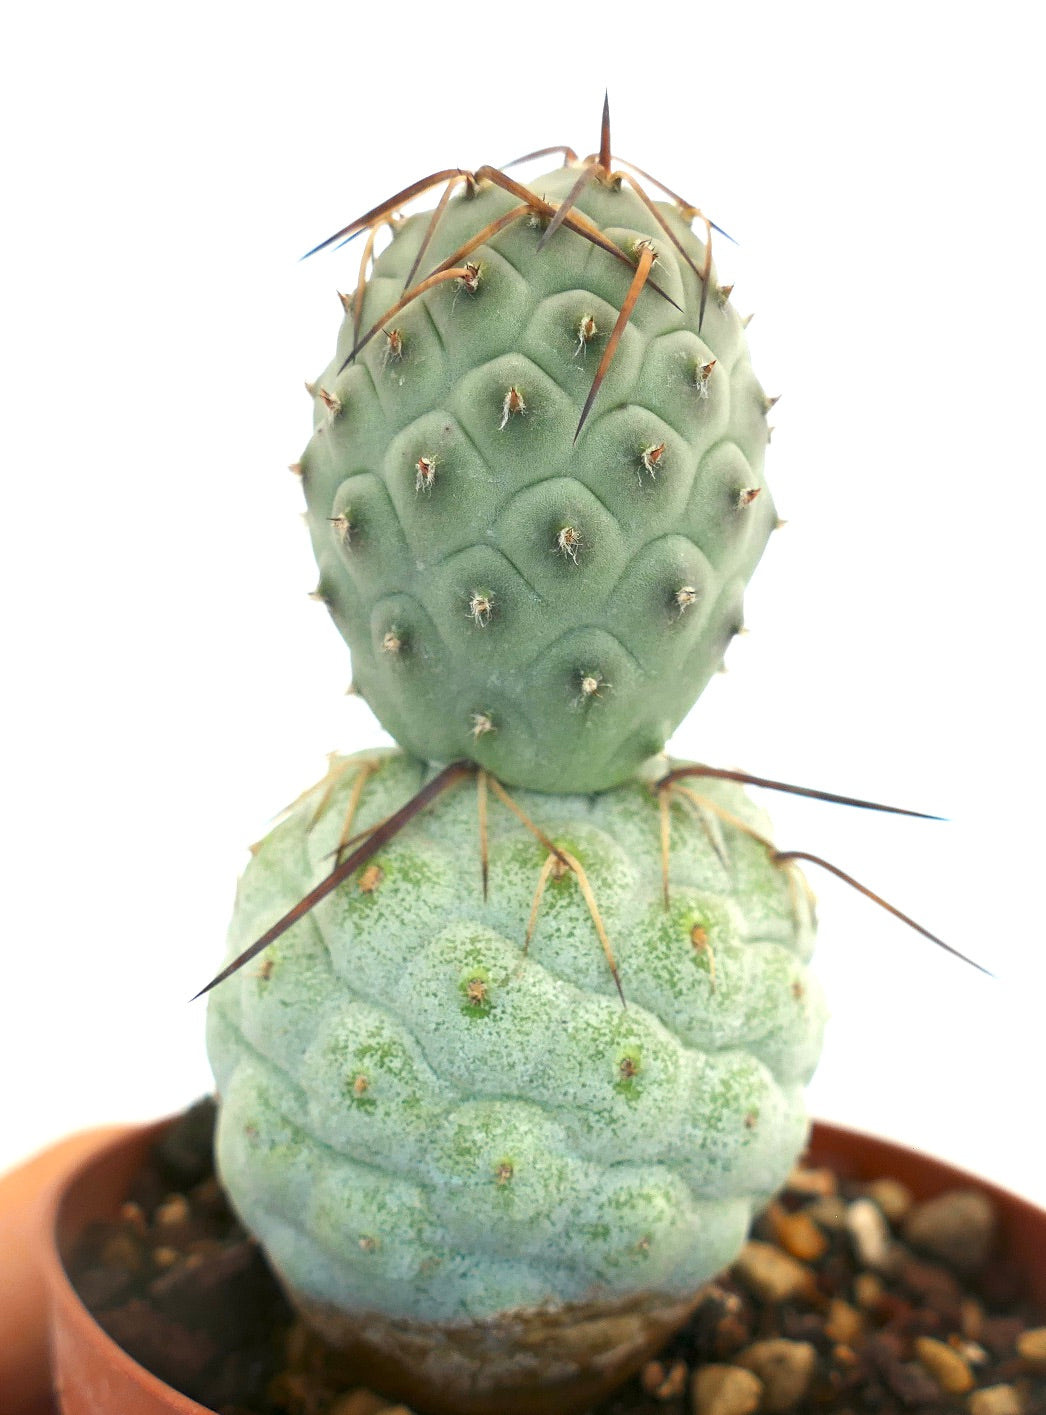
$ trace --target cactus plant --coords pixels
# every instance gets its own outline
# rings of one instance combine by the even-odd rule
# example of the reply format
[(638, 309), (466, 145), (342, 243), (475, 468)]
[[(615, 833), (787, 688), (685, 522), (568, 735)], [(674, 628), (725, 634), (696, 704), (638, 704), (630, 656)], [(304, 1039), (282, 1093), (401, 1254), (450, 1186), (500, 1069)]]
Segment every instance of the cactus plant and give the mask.
[[(667, 767), (656, 754), (720, 661), (775, 515), (761, 475), (769, 403), (751, 372), (740, 321), (716, 282), (709, 243), (689, 231), (699, 212), (678, 198), (653, 203), (635, 176), (613, 170), (606, 108), (599, 153), (525, 187), (495, 168), (439, 173), (407, 188), (331, 239), (369, 232), (334, 361), (315, 384), (316, 427), (300, 470), (324, 599), (352, 649), (357, 685), (400, 746), (385, 754), (339, 758), (258, 848), (240, 886), (225, 968), (210, 985), (209, 1048), (222, 1099), (218, 1159), (232, 1201), (264, 1243), (307, 1322), (352, 1356), (354, 1374), (432, 1414), (580, 1410), (637, 1367), (693, 1309), (701, 1285), (734, 1257), (756, 1208), (779, 1187), (806, 1140), (802, 1090), (818, 1055), (825, 1007), (805, 967), (812, 941), (811, 899), (795, 862), (811, 860), (877, 897), (818, 856), (776, 850), (741, 781), (876, 809), (895, 809), (708, 767)], [(442, 182), (445, 190), (432, 215), (399, 218), (398, 207)], [(394, 234), (366, 277), (382, 223)]]
[[(699, 212), (679, 198), (654, 202), (634, 174), (613, 169), (606, 122), (599, 157), (567, 163), (525, 187), (498, 169), (439, 173), (407, 190), (338, 235), (369, 232), (357, 290), (344, 298), (345, 316), (334, 359), (311, 385), (316, 428), (300, 462), (322, 599), (351, 648), (355, 686), (396, 741), (420, 759), (444, 762), (470, 757), (509, 783), (549, 792), (597, 791), (624, 781), (662, 746), (705, 686), (742, 624), (742, 594), (777, 518), (762, 474), (770, 400), (752, 373), (742, 321), (711, 265), (711, 223), (700, 241), (690, 229)], [(447, 185), (436, 212), (396, 217), (401, 200), (442, 181)], [(387, 222), (393, 235), (368, 274), (376, 233)]]
[[(805, 966), (813, 938), (808, 897), (793, 868), (774, 857), (765, 820), (733, 782), (712, 781), (662, 797), (642, 779), (596, 796), (516, 794), (478, 814), (473, 790), (447, 792), (278, 940), (257, 970), (242, 970), (211, 995), (209, 1047), (222, 1101), (217, 1155), (225, 1185), (311, 1324), (354, 1353), (360, 1370), (424, 1410), (577, 1409), (635, 1368), (691, 1310), (699, 1287), (734, 1257), (755, 1210), (781, 1185), (807, 1135), (802, 1090), (818, 1055), (825, 1009)], [(303, 897), (348, 837), (374, 830), (431, 777), (433, 769), (398, 752), (342, 759), (259, 846), (242, 880), (229, 945), (232, 955)], [(666, 825), (671, 892), (666, 909), (661, 860)], [(489, 898), (480, 887), (479, 839), (489, 871)]]

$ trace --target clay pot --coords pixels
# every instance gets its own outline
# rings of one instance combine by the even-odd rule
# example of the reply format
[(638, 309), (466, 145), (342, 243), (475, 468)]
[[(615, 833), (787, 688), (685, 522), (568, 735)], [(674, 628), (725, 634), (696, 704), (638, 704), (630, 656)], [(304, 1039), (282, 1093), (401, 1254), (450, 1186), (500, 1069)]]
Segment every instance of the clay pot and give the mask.
[[(88, 1222), (114, 1214), (146, 1152), (168, 1121), (150, 1127), (78, 1137), (36, 1171), (41, 1176), (56, 1167), (68, 1170), (38, 1217), (37, 1236), (44, 1249), (43, 1268), (49, 1295), (54, 1388), (64, 1415), (211, 1415), (202, 1406), (177, 1392), (138, 1365), (101, 1330), (77, 1298), (65, 1275), (63, 1260)], [(1029, 1296), (1046, 1307), (1046, 1211), (932, 1158), (892, 1143), (826, 1124), (816, 1124), (807, 1162), (832, 1167), (845, 1178), (870, 1179), (887, 1176), (902, 1181), (922, 1200), (950, 1188), (977, 1187), (990, 1196), (998, 1207), (1003, 1248), (1018, 1262), (1026, 1277)], [(24, 1375), (13, 1404), (4, 1405), (10, 1415), (51, 1415), (46, 1404), (32, 1403), (42, 1395), (44, 1374), (39, 1368)], [(13, 1295), (27, 1322), (37, 1322), (39, 1294), (24, 1273), (25, 1296)], [(13, 1339), (0, 1321), (0, 1351)], [(30, 1338), (40, 1343), (42, 1334), (36, 1329)], [(0, 1208), (0, 1234), (6, 1216)]]

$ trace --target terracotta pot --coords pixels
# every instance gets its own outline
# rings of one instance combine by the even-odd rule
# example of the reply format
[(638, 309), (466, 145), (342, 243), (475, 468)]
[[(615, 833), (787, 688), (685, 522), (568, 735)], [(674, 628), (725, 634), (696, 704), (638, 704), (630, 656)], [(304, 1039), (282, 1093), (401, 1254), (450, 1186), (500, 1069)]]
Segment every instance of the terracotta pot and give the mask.
[[(44, 1248), (44, 1272), (50, 1297), (54, 1385), (63, 1415), (211, 1415), (202, 1406), (178, 1393), (139, 1366), (101, 1330), (77, 1298), (65, 1274), (63, 1260), (88, 1222), (114, 1214), (150, 1145), (168, 1122), (145, 1128), (76, 1138), (65, 1151), (64, 1167), (78, 1151), (82, 1159), (52, 1193), (39, 1218), (37, 1235)], [(1029, 1296), (1046, 1307), (1046, 1211), (928, 1156), (879, 1139), (826, 1124), (816, 1124), (807, 1160), (813, 1165), (829, 1165), (846, 1178), (867, 1179), (888, 1176), (902, 1181), (921, 1199), (955, 1187), (976, 1187), (988, 1194), (998, 1206), (1003, 1247), (1025, 1273)], [(21, 1387), (22, 1402), (5, 1403), (6, 1415), (45, 1415), (46, 1405), (32, 1403), (42, 1392), (43, 1371), (38, 1369)], [(27, 1295), (21, 1305), (29, 1320), (35, 1320), (36, 1295), (25, 1275)], [(0, 1352), (12, 1335), (0, 1322)], [(0, 1232), (6, 1217), (0, 1208)], [(63, 1167), (61, 1157), (49, 1167)]]

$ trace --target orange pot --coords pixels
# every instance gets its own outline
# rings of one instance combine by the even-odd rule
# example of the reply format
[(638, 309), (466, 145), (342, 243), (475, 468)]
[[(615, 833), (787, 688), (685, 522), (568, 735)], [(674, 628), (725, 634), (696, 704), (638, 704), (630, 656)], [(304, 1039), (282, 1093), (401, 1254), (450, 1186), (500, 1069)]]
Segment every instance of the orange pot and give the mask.
[[(6, 1415), (50, 1415), (44, 1354), (44, 1282), (49, 1295), (53, 1383), (62, 1415), (211, 1415), (203, 1408), (140, 1367), (103, 1332), (80, 1302), (67, 1278), (62, 1261), (88, 1222), (114, 1215), (147, 1151), (168, 1121), (145, 1128), (101, 1131), (72, 1138), (0, 1183), (0, 1239), (15, 1233), (14, 1259), (0, 1242), (0, 1386)], [(998, 1205), (1003, 1247), (1025, 1273), (1030, 1298), (1046, 1307), (1046, 1211), (933, 1158), (880, 1139), (821, 1123), (814, 1127), (808, 1159), (811, 1164), (829, 1166), (845, 1177), (864, 1180), (887, 1176), (901, 1180), (921, 1200), (953, 1187), (978, 1187)], [(32, 1264), (25, 1236), (41, 1251), (42, 1263)]]

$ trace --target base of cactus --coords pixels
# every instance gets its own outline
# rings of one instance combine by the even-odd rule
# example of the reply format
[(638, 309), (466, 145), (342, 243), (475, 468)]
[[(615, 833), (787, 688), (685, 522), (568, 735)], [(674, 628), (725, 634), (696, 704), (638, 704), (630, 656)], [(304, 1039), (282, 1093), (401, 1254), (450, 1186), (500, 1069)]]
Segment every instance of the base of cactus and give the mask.
[[(75, 1167), (59, 1163), (29, 1229), (50, 1294), (54, 1386), (62, 1415), (204, 1415), (227, 1407), (292, 1415), (341, 1409), (365, 1415), (392, 1415), (390, 1388), (372, 1370), (366, 1379), (386, 1392), (384, 1399), (363, 1388), (359, 1367), (346, 1379), (333, 1375), (317, 1338), (307, 1337), (267, 1275), (275, 1311), (262, 1318), (248, 1309), (262, 1296), (254, 1246), (231, 1230), (226, 1242), (205, 1241), (198, 1263), (185, 1255), (195, 1242), (193, 1227), (178, 1229), (178, 1195), (189, 1195), (191, 1215), (213, 1215), (218, 1192), (197, 1140), (185, 1146), (186, 1116), (105, 1139)], [(696, 1415), (712, 1409), (728, 1376), (750, 1397), (753, 1387), (790, 1374), (755, 1360), (767, 1347), (815, 1358), (813, 1369), (790, 1370), (805, 1380), (804, 1395), (762, 1409), (839, 1411), (881, 1407), (892, 1381), (908, 1390), (920, 1374), (910, 1352), (915, 1333), (949, 1331), (978, 1320), (985, 1361), (972, 1370), (982, 1408), (1046, 1409), (1046, 1360), (1015, 1354), (1023, 1330), (1034, 1344), (1046, 1330), (1046, 1211), (927, 1156), (880, 1139), (816, 1123), (806, 1161), (808, 1178), (838, 1183), (848, 1203), (866, 1181), (889, 1177), (921, 1202), (952, 1190), (976, 1189), (990, 1200), (997, 1217), (995, 1254), (965, 1298), (955, 1279), (920, 1257), (911, 1267), (919, 1291), (903, 1288), (903, 1273), (874, 1280), (882, 1299), (862, 1309), (853, 1346), (828, 1337), (830, 1314), (858, 1317), (847, 1301), (826, 1304), (826, 1293), (856, 1296), (854, 1263), (846, 1233), (835, 1234), (816, 1281), (815, 1300), (768, 1301), (752, 1293), (752, 1273), (727, 1272), (663, 1353), (644, 1363), (640, 1374), (597, 1408), (606, 1415), (641, 1415), (656, 1400), (673, 1409), (691, 1389)], [(32, 1397), (45, 1386), (42, 1341), (37, 1369), (12, 1370), (9, 1358), (18, 1359), (17, 1334), (0, 1320), (0, 1373), (5, 1415), (56, 1415)], [(473, 1409), (445, 1385), (453, 1348), (442, 1351), (443, 1368), (419, 1369), (431, 1354), (418, 1342), (395, 1350), (418, 1363), (414, 1409), (458, 1414)], [(157, 1278), (148, 1265), (119, 1299), (111, 1288), (130, 1249), (155, 1254), (156, 1224), (186, 1252)], [(17, 1322), (43, 1300), (19, 1281), (0, 1251), (0, 1287)], [(504, 1400), (499, 1409), (545, 1411), (554, 1407), (547, 1370), (542, 1384), (515, 1406)], [(115, 1341), (120, 1305), (138, 1321), (139, 1345)], [(151, 1211), (149, 1236), (138, 1236), (141, 1219), (125, 1201), (137, 1195)], [(603, 1332), (626, 1346), (637, 1334), (628, 1320)], [(99, 1269), (99, 1238), (120, 1238)], [(229, 1346), (229, 1323), (246, 1327), (239, 1346)], [(605, 1343), (607, 1363), (618, 1358), (612, 1339)], [(592, 1373), (607, 1371), (599, 1358), (589, 1357)], [(752, 1236), (767, 1240), (765, 1215)], [(161, 1149), (169, 1162), (156, 1170)], [(94, 1317), (76, 1288), (100, 1314)]]
[(347, 1383), (362, 1383), (437, 1415), (534, 1415), (553, 1410), (563, 1415), (588, 1408), (635, 1373), (684, 1325), (704, 1297), (703, 1289), (684, 1300), (667, 1302), (662, 1294), (641, 1294), (628, 1299), (503, 1313), (492, 1319), (450, 1325), (393, 1319), (376, 1312), (347, 1312), (292, 1294), (292, 1300), (307, 1326), (344, 1358)]

